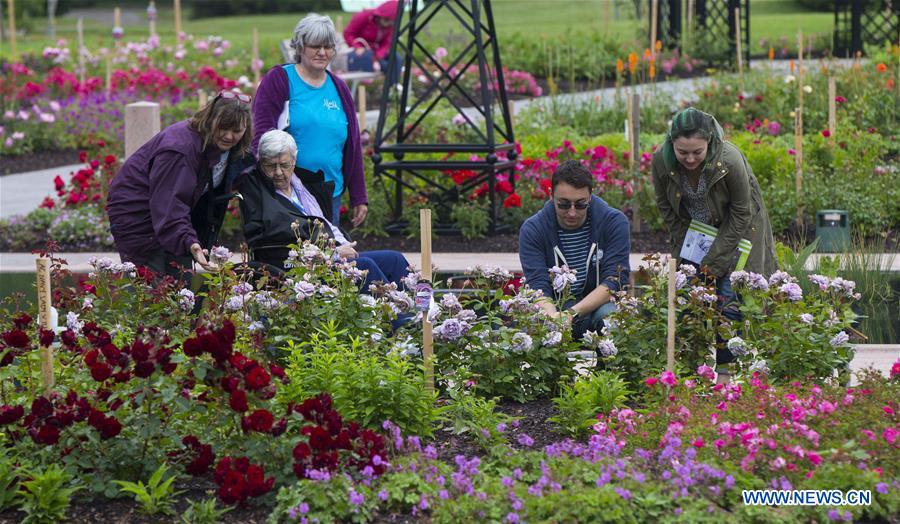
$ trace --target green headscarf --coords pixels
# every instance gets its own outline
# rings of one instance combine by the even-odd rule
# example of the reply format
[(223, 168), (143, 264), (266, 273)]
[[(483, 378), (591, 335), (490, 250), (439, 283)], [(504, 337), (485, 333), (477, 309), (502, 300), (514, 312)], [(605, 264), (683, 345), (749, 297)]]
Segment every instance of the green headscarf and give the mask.
[(663, 156), (667, 169), (673, 170), (678, 164), (674, 151), (673, 143), (677, 138), (699, 136), (707, 140), (708, 144), (707, 153), (702, 167), (704, 171), (711, 161), (717, 157), (722, 148), (724, 132), (722, 128), (713, 116), (690, 106), (675, 114), (663, 145)]

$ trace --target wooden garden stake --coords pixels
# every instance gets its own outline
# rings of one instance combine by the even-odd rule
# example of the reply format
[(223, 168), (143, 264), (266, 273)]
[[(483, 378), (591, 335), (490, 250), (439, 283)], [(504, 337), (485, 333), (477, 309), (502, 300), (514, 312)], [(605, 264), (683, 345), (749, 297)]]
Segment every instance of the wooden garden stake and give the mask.
[(181, 4), (181, 0), (174, 0), (174, 21), (175, 25), (176, 41), (180, 41), (180, 36), (182, 32)]
[(688, 0), (687, 3), (686, 26), (685, 31), (683, 32), (685, 44), (684, 46), (685, 48), (689, 47), (690, 43), (690, 38), (692, 33), (692, 29), (694, 5), (694, 0)]
[(360, 84), (357, 89), (357, 100), (359, 120), (359, 128), (361, 132), (366, 131), (366, 90), (364, 85)]
[[(431, 258), (431, 244), (432, 234), (431, 209), (425, 208), (420, 210), (421, 260), (421, 264), (422, 278), (430, 283), (432, 281)], [(431, 394), (434, 390), (433, 334), (432, 325), (428, 317), (429, 311), (423, 311), (423, 357), (425, 368), (426, 389)]]
[(803, 46), (802, 29), (798, 33), (798, 53), (797, 72), (798, 94), (798, 105), (802, 111), (803, 106), (804, 88), (803, 81)]
[(84, 85), (86, 81), (85, 47), (84, 44), (83, 17), (79, 17), (77, 23), (78, 51), (79, 73), (79, 84)]
[(343, 15), (338, 15), (336, 18), (336, 29), (337, 33), (342, 34), (343, 32), (344, 23), (343, 19)]
[(676, 262), (674, 258), (670, 258), (668, 264), (668, 284), (667, 317), (667, 333), (666, 352), (667, 362), (666, 367), (667, 371), (674, 372), (675, 357), (674, 353), (675, 349), (675, 319), (676, 271)]
[[(795, 110), (795, 191), (799, 201), (802, 192), (803, 174), (802, 168), (803, 164), (803, 137), (802, 108), (798, 106)], [(802, 206), (798, 204), (797, 211), (797, 221), (798, 225), (802, 223), (803, 215)]]
[[(55, 328), (51, 308), (50, 260), (44, 257), (36, 258), (36, 279), (40, 326), (42, 329), (51, 330)], [(54, 383), (53, 359), (54, 359), (52, 347), (40, 347), (41, 374), (42, 382), (45, 390), (50, 390)]]
[(655, 59), (656, 53), (657, 28), (658, 16), (659, 0), (652, 0), (651, 26), (650, 37), (650, 44), (651, 60)]
[(112, 92), (111, 67), (111, 58), (108, 54), (105, 58), (105, 89), (108, 94)]
[(512, 100), (507, 100), (507, 110), (509, 115), (510, 123), (510, 127), (512, 127), (514, 122), (513, 123), (514, 113), (514, 105)]
[(739, 79), (742, 92), (744, 91), (743, 57), (742, 50), (742, 36), (740, 20), (740, 8), (734, 8), (735, 18), (735, 26), (736, 48)]
[(155, 5), (155, 1), (151, 0), (148, 5), (147, 10), (149, 33), (150, 36), (153, 37), (157, 35), (156, 26), (156, 22), (157, 10)]
[(255, 65), (259, 63), (259, 50), (258, 31), (257, 27), (254, 27), (252, 33), (252, 59), (254, 79), (254, 88), (259, 85), (260, 81), (260, 69)]
[(7, 0), (7, 11), (10, 39), (12, 61), (17, 61), (18, 57), (17, 50), (17, 39), (15, 17), (15, 4), (14, 0)]
[[(630, 124), (629, 135), (631, 139), (630, 144), (630, 163), (636, 183), (634, 190), (638, 191), (637, 183), (640, 166), (640, 145), (639, 141), (640, 133), (640, 94), (633, 93), (629, 110), (630, 112)], [(633, 211), (631, 227), (633, 232), (641, 232), (641, 221), (637, 199), (634, 197), (632, 205)]]
[(828, 122), (830, 138), (832, 142), (835, 140), (836, 124), (836, 80), (833, 76), (829, 76), (828, 83), (829, 111)]
[[(115, 30), (122, 27), (121, 22), (121, 7), (114, 7), (114, 27), (113, 29), (115, 37)], [(115, 47), (117, 48), (121, 47), (121, 42), (120, 38), (115, 38)]]
[(198, 109), (202, 109), (207, 105), (208, 101), (208, 95), (206, 91), (201, 89), (202, 90), (198, 90)]

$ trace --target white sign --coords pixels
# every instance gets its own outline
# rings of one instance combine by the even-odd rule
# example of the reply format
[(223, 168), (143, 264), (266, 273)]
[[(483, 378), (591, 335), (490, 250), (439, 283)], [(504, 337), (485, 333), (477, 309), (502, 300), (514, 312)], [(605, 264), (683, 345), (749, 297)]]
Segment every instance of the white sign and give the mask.
[[(341, 9), (345, 12), (353, 12), (353, 13), (361, 11), (365, 9), (373, 9), (382, 4), (386, 0), (341, 0)], [(424, 6), (424, 0), (418, 0), (418, 9), (420, 13)], [(405, 10), (410, 11), (411, 2), (406, 0), (405, 5)]]

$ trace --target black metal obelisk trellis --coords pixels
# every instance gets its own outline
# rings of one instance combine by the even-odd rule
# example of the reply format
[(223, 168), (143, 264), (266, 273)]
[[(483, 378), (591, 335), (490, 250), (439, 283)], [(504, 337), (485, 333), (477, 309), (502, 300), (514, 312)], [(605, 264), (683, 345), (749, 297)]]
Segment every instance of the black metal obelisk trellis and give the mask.
[[(449, 220), (452, 205), (465, 195), (486, 183), (491, 234), (502, 228), (498, 220), (498, 198), (495, 180), (499, 174), (506, 174), (510, 183), (514, 184), (513, 173), (516, 155), (511, 118), (490, 0), (413, 0), (407, 11), (400, 9), (395, 22), (391, 52), (404, 64), (399, 85), (385, 84), (380, 106), (373, 156), (376, 180), (391, 194), (388, 200), (393, 215), (389, 230), (402, 229), (403, 208), (408, 199), (426, 200), (437, 214), (436, 232), (455, 231)], [(463, 143), (444, 143), (439, 140), (421, 138), (428, 135), (425, 125), (429, 115), (441, 107), (449, 107), (457, 124), (473, 139)], [(456, 39), (448, 43), (449, 51), (440, 57), (424, 43), (427, 27), (437, 16), (451, 21)], [(455, 183), (449, 172), (463, 170), (472, 174), (459, 184)]]

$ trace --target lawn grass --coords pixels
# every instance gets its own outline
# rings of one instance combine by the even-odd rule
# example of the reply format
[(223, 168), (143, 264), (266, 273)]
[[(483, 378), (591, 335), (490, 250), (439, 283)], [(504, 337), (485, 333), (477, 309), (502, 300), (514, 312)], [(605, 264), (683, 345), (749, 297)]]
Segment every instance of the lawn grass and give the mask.
[[(616, 10), (605, 5), (606, 0), (493, 0), (492, 4), (501, 47), (504, 35), (520, 32), (551, 40), (565, 34), (575, 32), (607, 32), (614, 38), (636, 48), (647, 47), (647, 14), (640, 21), (633, 19), (633, 9), (624, 6), (620, 7), (619, 19), (603, 20), (606, 13), (614, 14)], [(778, 39), (783, 36), (790, 48), (795, 48), (797, 30), (802, 29), (807, 34), (830, 35), (833, 25), (833, 13), (807, 10), (790, 0), (754, 0), (751, 4), (751, 54), (766, 54), (769, 45), (779, 46)], [(184, 17), (183, 29), (196, 37), (216, 35), (229, 39), (237, 49), (250, 49), (252, 27), (258, 27), (263, 58), (277, 56), (278, 41), (289, 36), (295, 24), (305, 13), (283, 13), (193, 20)], [(86, 45), (92, 49), (113, 45), (110, 23), (96, 18), (84, 19)], [(35, 32), (18, 39), (19, 52), (40, 53), (45, 46), (53, 44), (43, 32), (43, 21), (35, 20)], [(164, 43), (174, 41), (174, 23), (171, 9), (159, 7), (157, 29)], [(458, 25), (449, 15), (435, 19), (427, 30), (436, 41), (449, 31), (462, 32)], [(72, 46), (76, 38), (76, 19), (69, 15), (57, 20), (57, 37), (67, 39)], [(149, 32), (142, 13), (138, 25), (125, 25), (125, 40), (145, 38)], [(10, 47), (6, 39), (0, 48), (0, 57), (9, 57)], [(352, 14), (337, 12), (328, 12), (335, 20), (340, 15), (346, 24)], [(763, 46), (759, 46), (762, 40), (769, 41)]]

